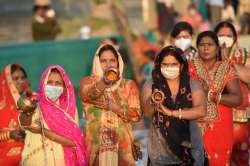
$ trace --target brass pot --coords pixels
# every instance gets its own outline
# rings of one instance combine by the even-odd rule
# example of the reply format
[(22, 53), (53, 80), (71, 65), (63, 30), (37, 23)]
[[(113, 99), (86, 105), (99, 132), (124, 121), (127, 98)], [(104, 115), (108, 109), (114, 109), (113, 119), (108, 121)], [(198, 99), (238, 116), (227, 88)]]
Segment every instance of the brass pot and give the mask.
[(119, 72), (117, 68), (112, 68), (108, 69), (108, 70), (105, 75), (106, 79), (111, 82), (113, 82), (117, 80), (118, 80), (119, 76)]
[(26, 96), (26, 93), (23, 93), (20, 97), (17, 102), (18, 109), (22, 110), (23, 113), (29, 114), (33, 113), (37, 106), (37, 102), (36, 101), (32, 101), (31, 99)]

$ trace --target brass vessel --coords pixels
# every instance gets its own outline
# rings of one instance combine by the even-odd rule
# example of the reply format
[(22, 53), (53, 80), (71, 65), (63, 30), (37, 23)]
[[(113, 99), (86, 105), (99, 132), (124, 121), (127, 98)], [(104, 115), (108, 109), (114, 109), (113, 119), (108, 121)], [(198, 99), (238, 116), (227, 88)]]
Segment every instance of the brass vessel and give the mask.
[(154, 103), (159, 104), (163, 103), (163, 102), (165, 98), (165, 96), (163, 92), (159, 90), (154, 90), (154, 92), (152, 94), (152, 99)]
[(108, 81), (113, 82), (117, 80), (118, 80), (119, 76), (119, 72), (118, 69), (114, 68), (110, 68), (106, 73), (105, 76)]
[(17, 102), (18, 109), (19, 109), (24, 113), (28, 114), (32, 114), (36, 108), (37, 106), (37, 101), (33, 100), (30, 99), (26, 94), (27, 93), (23, 93), (20, 97)]

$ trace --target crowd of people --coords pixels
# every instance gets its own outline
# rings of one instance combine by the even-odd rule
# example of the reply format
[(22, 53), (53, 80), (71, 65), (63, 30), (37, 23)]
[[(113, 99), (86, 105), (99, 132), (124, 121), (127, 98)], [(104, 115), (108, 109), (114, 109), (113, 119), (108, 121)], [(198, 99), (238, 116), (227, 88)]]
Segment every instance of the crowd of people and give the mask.
[(196, 33), (197, 33), (214, 28), (219, 21), (228, 21), (234, 25), (236, 29), (236, 31), (242, 34), (249, 34), (250, 26), (250, 14), (249, 9), (250, 5), (249, 1), (243, 0), (206, 0), (208, 1), (200, 0), (181, 0), (177, 1), (173, 0), (143, 0), (142, 7), (143, 5), (143, 15), (144, 21), (147, 26), (148, 30), (153, 31), (159, 32), (159, 36), (160, 44), (164, 45), (164, 43), (168, 41), (171, 30), (175, 23), (182, 21), (188, 22), (192, 27)]
[[(146, 116), (149, 120), (150, 124), (147, 147), (148, 152), (147, 161), (147, 166), (193, 166), (226, 166), (231, 164), (239, 166), (247, 166), (249, 161), (250, 134), (248, 85), (250, 81), (250, 68), (246, 67), (249, 57), (249, 52), (238, 45), (236, 28), (230, 22), (224, 21), (216, 25), (214, 31), (204, 31), (198, 34), (196, 41), (196, 46), (192, 46), (193, 34), (193, 27), (188, 22), (179, 22), (174, 25), (170, 33), (171, 37), (170, 45), (164, 47), (156, 54), (150, 73), (151, 77), (147, 77), (142, 88), (138, 87), (135, 81), (126, 79), (123, 75), (125, 64), (117, 46), (107, 40), (102, 42), (93, 57), (92, 72), (90, 76), (86, 76), (81, 79), (78, 90), (85, 114), (86, 124), (83, 129), (79, 127), (78, 113), (77, 113), (75, 92), (69, 77), (63, 67), (56, 65), (47, 67), (42, 74), (38, 90), (33, 92), (30, 88), (28, 77), (22, 66), (18, 64), (9, 64), (1, 71), (0, 80), (1, 87), (0, 92), (0, 165), (13, 166), (19, 165), (26, 166), (44, 165), (49, 166), (57, 165), (76, 166), (98, 165), (105, 166), (131, 166), (136, 165), (136, 161), (142, 158), (139, 143), (133, 138), (133, 124), (138, 122)], [(27, 111), (25, 107), (21, 107), (19, 101), (35, 103), (35, 107)]]

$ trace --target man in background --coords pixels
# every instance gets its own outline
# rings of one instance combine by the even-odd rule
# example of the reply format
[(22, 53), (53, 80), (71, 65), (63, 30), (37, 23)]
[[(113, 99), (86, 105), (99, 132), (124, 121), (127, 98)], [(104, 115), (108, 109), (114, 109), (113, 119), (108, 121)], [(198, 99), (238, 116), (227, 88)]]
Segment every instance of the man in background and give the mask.
[(57, 22), (56, 14), (54, 10), (52, 9), (50, 0), (36, 0), (35, 3), (33, 10), (32, 27), (32, 34), (33, 40), (37, 41), (40, 40), (54, 40), (56, 37), (61, 31), (61, 29)]

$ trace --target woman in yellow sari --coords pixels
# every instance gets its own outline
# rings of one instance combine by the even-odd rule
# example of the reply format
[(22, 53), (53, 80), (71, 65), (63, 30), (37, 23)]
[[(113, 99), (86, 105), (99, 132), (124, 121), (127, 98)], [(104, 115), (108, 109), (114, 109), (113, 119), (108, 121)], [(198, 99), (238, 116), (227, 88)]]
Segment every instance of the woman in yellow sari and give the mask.
[(26, 129), (25, 145), (22, 155), (21, 165), (24, 166), (88, 166), (86, 148), (83, 135), (79, 127), (78, 122), (77, 109), (76, 109), (74, 89), (72, 84), (64, 69), (60, 66), (56, 65), (54, 66), (49, 66), (42, 75), (39, 87), (37, 94), (38, 98), (38, 106), (33, 115), (25, 114), (25, 112), (21, 113), (21, 123), (26, 126), (22, 126)]

